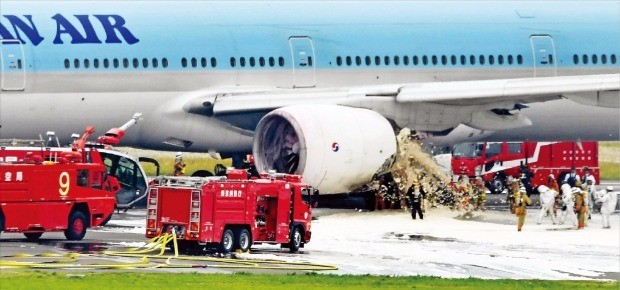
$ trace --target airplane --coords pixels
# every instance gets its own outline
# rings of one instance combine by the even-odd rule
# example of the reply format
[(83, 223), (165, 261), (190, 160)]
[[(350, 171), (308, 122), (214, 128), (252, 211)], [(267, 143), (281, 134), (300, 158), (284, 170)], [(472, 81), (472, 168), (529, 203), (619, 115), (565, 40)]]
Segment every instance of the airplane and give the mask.
[(84, 123), (105, 129), (140, 111), (145, 119), (129, 131), (122, 144), (147, 149), (219, 153), (238, 164), (244, 155), (252, 151), (258, 171), (275, 170), (303, 175), (304, 181), (318, 188), (322, 194), (347, 192), (369, 181), (375, 173), (389, 166), (396, 149), (395, 130), (410, 127), (419, 138), (438, 145), (470, 141), (549, 140), (619, 140), (620, 127), (620, 1), (221, 1), (2, 1), (0, 8), (1, 93), (0, 98), (0, 138), (30, 138), (46, 130), (53, 130), (62, 138), (80, 130)]

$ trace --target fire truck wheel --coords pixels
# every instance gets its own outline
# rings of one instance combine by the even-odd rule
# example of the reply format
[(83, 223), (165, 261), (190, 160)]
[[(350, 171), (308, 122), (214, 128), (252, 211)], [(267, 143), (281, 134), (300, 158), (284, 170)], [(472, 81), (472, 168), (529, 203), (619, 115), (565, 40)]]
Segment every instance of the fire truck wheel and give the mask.
[(251, 237), (249, 232), (247, 229), (243, 228), (244, 229), (240, 229), (237, 236), (236, 245), (235, 247), (243, 252), (244, 252), (248, 251), (251, 245)]
[(302, 235), (301, 231), (299, 227), (294, 227), (291, 234), (290, 238), (289, 247), (291, 252), (297, 252), (301, 246), (302, 242)]
[(222, 253), (229, 253), (233, 250), (234, 240), (234, 235), (232, 230), (230, 229), (225, 229), (225, 230), (222, 236), (222, 240), (220, 245), (220, 249)]
[(44, 233), (40, 232), (36, 232), (34, 233), (24, 233), (24, 235), (27, 239), (27, 240), (31, 241), (35, 241), (39, 239), (42, 235)]
[(64, 231), (65, 237), (69, 240), (82, 240), (86, 233), (87, 225), (87, 220), (85, 215), (80, 211), (73, 211), (69, 217), (69, 221), (68, 228)]

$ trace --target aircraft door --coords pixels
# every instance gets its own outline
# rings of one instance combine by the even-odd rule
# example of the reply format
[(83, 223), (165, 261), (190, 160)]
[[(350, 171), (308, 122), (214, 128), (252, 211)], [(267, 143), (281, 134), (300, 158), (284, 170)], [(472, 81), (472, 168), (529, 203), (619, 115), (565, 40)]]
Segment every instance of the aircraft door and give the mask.
[(25, 63), (23, 46), (20, 40), (14, 39), (2, 39), (0, 42), (0, 86), (2, 91), (20, 91), (25, 89), (26, 73), (25, 69), (26, 65)]
[(293, 63), (292, 69), (293, 77), (293, 87), (297, 88), (300, 87), (315, 87), (315, 60), (314, 49), (312, 41), (309, 37), (290, 37), (289, 40)]
[(555, 47), (554, 42), (552, 37), (548, 35), (531, 35), (530, 40), (534, 58), (534, 77), (547, 77), (556, 75), (557, 62), (555, 52)]

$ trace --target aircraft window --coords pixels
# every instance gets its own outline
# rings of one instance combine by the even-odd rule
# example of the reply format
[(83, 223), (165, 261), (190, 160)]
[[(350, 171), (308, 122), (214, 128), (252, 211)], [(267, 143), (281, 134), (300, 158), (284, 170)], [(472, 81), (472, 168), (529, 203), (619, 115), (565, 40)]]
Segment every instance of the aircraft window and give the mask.
[(592, 62), (593, 64), (597, 64), (598, 63), (598, 59), (597, 55), (593, 54), (592, 57)]
[(311, 56), (308, 56), (308, 64), (311, 68), (313, 65), (313, 60)]
[(20, 59), (17, 60), (18, 65), (18, 69), (21, 69), (22, 67), (22, 60)]
[(143, 58), (142, 60), (142, 64), (144, 68), (147, 68), (149, 64), (149, 62), (147, 58)]
[(438, 60), (437, 56), (433, 55), (432, 58), (432, 63), (433, 65), (437, 65), (438, 61)]
[(614, 54), (612, 54), (610, 58), (611, 59), (611, 63), (614, 64), (616, 63), (616, 55)]
[(451, 63), (452, 65), (456, 65), (457, 63), (457, 59), (455, 55), (452, 55), (451, 58)]
[(399, 65), (400, 63), (400, 58), (398, 56), (394, 56), (394, 65)]
[(204, 57), (202, 57), (201, 60), (201, 64), (202, 68), (208, 67), (207, 66), (207, 59)]
[(168, 62), (167, 58), (163, 58), (162, 61), (162, 66), (165, 68), (169, 67), (168, 66)]
[(404, 65), (409, 65), (409, 57), (407, 56), (403, 56), (403, 61)]
[(253, 67), (255, 66), (256, 62), (255, 63), (255, 59), (254, 57), (250, 57), (249, 60), (250, 66)]
[(508, 55), (508, 64), (511, 65), (513, 64), (513, 57), (512, 55)]
[(260, 57), (259, 59), (259, 63), (260, 67), (264, 67), (266, 62), (265, 61), (264, 57)]
[(584, 64), (588, 64), (588, 56), (584, 54), (582, 57), (582, 60)]
[(522, 55), (517, 55), (517, 62), (519, 65), (523, 63), (523, 59)]
[(428, 58), (425, 54), (422, 58), (422, 63), (425, 65), (429, 64), (428, 63)]
[(479, 61), (480, 65), (484, 65), (485, 63), (485, 57), (482, 55), (479, 56)]
[(186, 58), (182, 58), (181, 63), (183, 68), (187, 67), (187, 60)]
[(381, 60), (379, 56), (375, 56), (375, 65), (379, 66), (381, 64)]
[(113, 64), (114, 68), (118, 68), (119, 66), (119, 60), (115, 58), (114, 60), (113, 58)]
[(346, 58), (346, 62), (347, 66), (351, 66), (352, 62), (352, 60), (350, 56), (347, 56)]
[(361, 58), (360, 56), (356, 56), (355, 61), (357, 66), (360, 66), (362, 62)]
[(159, 67), (158, 66), (158, 59), (156, 58), (152, 58), (152, 66), (155, 68)]
[(413, 55), (412, 60), (413, 65), (418, 65), (419, 61), (419, 60), (418, 56), (414, 56)]
[(368, 66), (370, 66), (372, 62), (371, 63), (371, 58), (370, 56), (366, 56), (365, 59), (365, 64)]
[(385, 56), (384, 59), (384, 63), (386, 66), (390, 64), (390, 58), (389, 56)]
[(503, 55), (498, 55), (498, 63), (499, 65), (503, 65), (504, 61), (504, 59)]
[(126, 58), (124, 58), (123, 61), (123, 67), (126, 68), (129, 66), (129, 60)]
[(465, 65), (467, 61), (466, 60), (466, 56), (462, 55), (460, 57), (460, 63), (461, 65)]
[(447, 57), (444, 55), (442, 55), (441, 59), (442, 65), (446, 65), (447, 63)]
[(66, 69), (69, 69), (70, 67), (70, 61), (67, 59), (64, 60), (64, 65)]
[(88, 59), (84, 59), (83, 64), (84, 64), (84, 68), (89, 68), (90, 64), (89, 60)]
[(475, 57), (474, 55), (470, 55), (470, 65), (475, 65), (476, 61)]
[(211, 67), (216, 67), (217, 65), (217, 63), (216, 58), (213, 57), (210, 59)]
[(139, 66), (139, 60), (136, 58), (134, 58), (132, 62), (133, 62), (133, 66), (134, 68), (138, 68)]
[(601, 56), (601, 60), (602, 64), (606, 64), (607, 62), (607, 58), (606, 54), (602, 54)]
[(553, 56), (551, 53), (548, 57), (549, 59), (549, 63), (552, 64), (553, 64)]
[(278, 60), (279, 66), (282, 67), (285, 65), (285, 61), (283, 57), (279, 57)]
[(196, 68), (197, 66), (197, 59), (193, 57), (192, 59), (191, 57), (191, 64), (193, 68)]
[(338, 56), (336, 60), (337, 65), (340, 66), (342, 65), (342, 57)]
[(78, 59), (74, 59), (74, 68), (78, 69), (80, 67), (80, 63)]
[(99, 68), (99, 59), (95, 58), (97, 59), (94, 59), (93, 64), (94, 68)]
[(573, 57), (573, 63), (575, 64), (579, 64), (579, 59), (578, 55), (574, 54)]
[(236, 65), (236, 59), (233, 57), (230, 58), (230, 63), (231, 67), (235, 67)]
[(269, 63), (270, 67), (273, 67), (275, 65), (275, 61), (273, 57), (270, 57), (269, 59)]
[(491, 65), (493, 65), (495, 61), (494, 57), (493, 55), (489, 55), (488, 58), (490, 66)]

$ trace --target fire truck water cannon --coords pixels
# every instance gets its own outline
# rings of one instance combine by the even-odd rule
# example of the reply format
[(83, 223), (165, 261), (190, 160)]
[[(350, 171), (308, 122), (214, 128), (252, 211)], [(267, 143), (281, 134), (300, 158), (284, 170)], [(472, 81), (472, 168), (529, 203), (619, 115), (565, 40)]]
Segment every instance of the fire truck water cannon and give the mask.
[(103, 144), (112, 146), (113, 145), (118, 145), (123, 137), (125, 136), (125, 132), (128, 128), (137, 123), (140, 118), (142, 114), (140, 113), (135, 113), (131, 120), (130, 120), (120, 127), (111, 129), (102, 136), (98, 137), (98, 142)]

